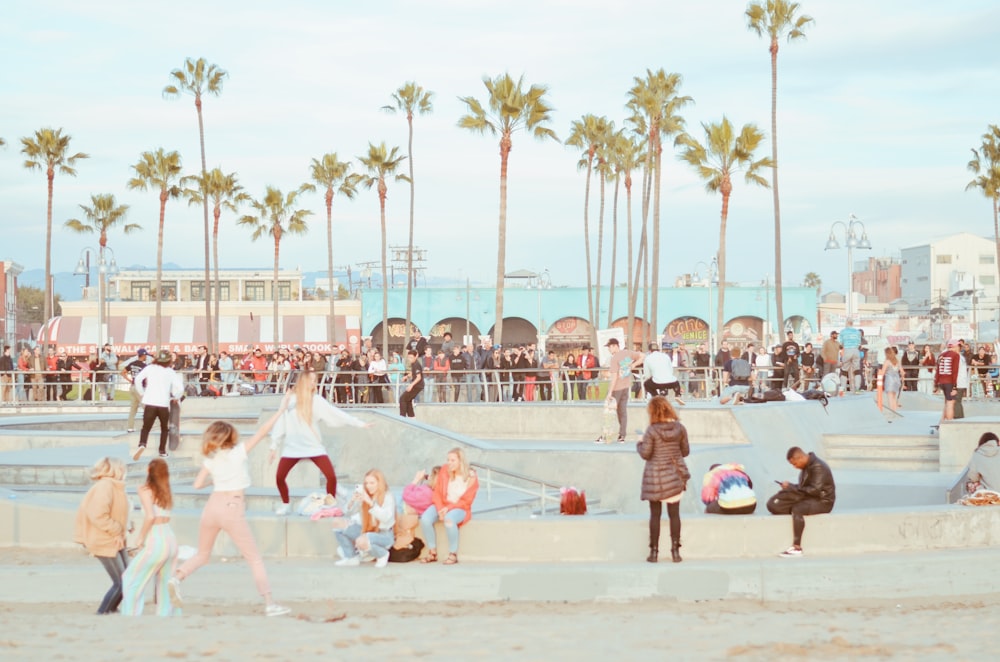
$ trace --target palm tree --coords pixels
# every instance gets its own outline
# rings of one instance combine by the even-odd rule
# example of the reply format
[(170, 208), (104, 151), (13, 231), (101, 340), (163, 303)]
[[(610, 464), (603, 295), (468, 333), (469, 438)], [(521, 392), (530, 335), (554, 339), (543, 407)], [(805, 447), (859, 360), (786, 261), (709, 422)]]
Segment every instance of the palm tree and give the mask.
[(779, 197), (776, 113), (777, 83), (777, 59), (780, 38), (786, 37), (789, 42), (805, 38), (805, 29), (815, 21), (807, 15), (797, 15), (800, 9), (799, 3), (786, 0), (752, 0), (745, 13), (748, 27), (759, 36), (768, 38), (771, 67), (771, 130), (772, 190), (774, 213), (774, 228), (775, 286), (776, 312), (780, 325), (784, 327), (781, 258), (780, 210)]
[(367, 175), (361, 175), (359, 183), (369, 189), (376, 185), (378, 196), (380, 212), (381, 247), (382, 299), (382, 356), (388, 356), (388, 313), (387, 234), (385, 204), (388, 189), (385, 178), (394, 176), (397, 181), (408, 181), (407, 176), (394, 174), (406, 157), (398, 156), (398, 147), (387, 148), (383, 141), (378, 147), (370, 142), (367, 156), (357, 157), (367, 171)]
[(808, 288), (820, 289), (822, 284), (822, 278), (815, 272), (807, 272), (803, 279), (802, 286)]
[[(682, 81), (681, 76), (675, 73), (667, 74), (661, 69), (655, 72), (648, 70), (645, 78), (634, 77), (634, 87), (629, 91), (627, 106), (633, 113), (644, 116), (648, 133), (646, 170), (651, 173), (653, 224), (651, 281), (652, 301), (649, 321), (655, 334), (659, 337), (660, 331), (657, 321), (659, 276), (660, 222), (660, 200), (662, 169), (662, 137), (681, 133), (684, 128), (684, 121), (677, 111), (693, 101), (690, 97), (677, 95)], [(649, 209), (648, 194), (643, 207), (644, 221)]]
[(617, 195), (618, 178), (621, 178), (626, 194), (626, 226), (627, 248), (626, 281), (626, 291), (628, 302), (628, 333), (630, 339), (634, 329), (635, 307), (635, 294), (637, 290), (637, 278), (632, 277), (633, 261), (633, 248), (634, 242), (632, 216), (632, 172), (639, 167), (644, 158), (641, 149), (632, 136), (620, 131), (615, 136), (613, 144), (614, 148), (614, 160), (616, 176), (616, 199)]
[(546, 126), (551, 120), (552, 109), (545, 98), (548, 88), (543, 85), (533, 85), (525, 91), (523, 76), (515, 82), (507, 72), (494, 78), (484, 77), (483, 81), (488, 93), (486, 108), (475, 97), (460, 97), (461, 101), (466, 104), (469, 113), (459, 119), (458, 126), (483, 134), (499, 135), (500, 161), (500, 202), (498, 232), (498, 258), (497, 263), (495, 343), (502, 343), (503, 303), (503, 294), (505, 271), (507, 196), (508, 160), (513, 145), (512, 136), (518, 130), (526, 130), (539, 140), (550, 138), (558, 142), (558, 138), (552, 129)]
[(688, 134), (681, 135), (678, 142), (684, 147), (681, 158), (689, 163), (706, 183), (706, 190), (710, 193), (720, 193), (722, 198), (718, 260), (719, 274), (719, 288), (717, 310), (717, 332), (721, 341), (724, 319), (724, 308), (726, 256), (726, 228), (730, 198), (733, 188), (732, 176), (742, 171), (746, 182), (767, 188), (769, 183), (760, 174), (760, 169), (773, 166), (769, 157), (755, 160), (754, 153), (764, 139), (763, 133), (753, 124), (745, 124), (738, 135), (725, 115), (720, 123), (702, 124), (706, 141), (704, 145)]
[[(186, 58), (183, 67), (170, 72), (170, 77), (173, 82), (163, 88), (162, 94), (166, 98), (176, 98), (182, 93), (187, 93), (193, 96), (198, 119), (201, 162), (201, 177), (205, 178), (207, 170), (206, 162), (202, 105), (202, 97), (206, 92), (215, 96), (219, 96), (228, 73), (214, 64), (208, 64), (204, 58)], [(204, 282), (207, 335), (210, 354), (215, 352), (211, 299), (209, 243), (208, 198), (203, 198), (204, 227)]]
[(405, 112), (408, 126), (408, 151), (407, 156), (409, 171), (410, 193), (410, 208), (407, 262), (407, 286), (406, 315), (404, 337), (404, 347), (409, 346), (411, 327), (412, 305), (412, 292), (415, 282), (413, 269), (415, 190), (413, 163), (413, 117), (415, 113), (421, 115), (430, 113), (433, 109), (431, 101), (434, 92), (425, 91), (422, 87), (411, 81), (405, 84), (395, 92), (392, 96), (395, 105), (388, 105), (381, 107), (384, 111), (394, 113), (398, 111)]
[(966, 190), (977, 189), (992, 202), (994, 227), (994, 236), (996, 247), (996, 266), (1000, 270), (1000, 218), (997, 213), (1000, 209), (1000, 128), (996, 125), (989, 125), (987, 132), (983, 135), (980, 149), (972, 149), (973, 157), (966, 166), (976, 177), (966, 185)]
[(588, 114), (572, 122), (570, 128), (570, 134), (564, 144), (583, 149), (584, 155), (577, 164), (579, 169), (586, 167), (587, 173), (585, 184), (585, 194), (583, 219), (584, 227), (585, 254), (589, 315), (588, 320), (595, 329), (597, 324), (594, 300), (589, 294), (594, 291), (592, 275), (589, 221), (589, 199), (593, 168), (593, 164), (598, 150), (604, 143), (610, 134), (610, 124), (606, 117), (598, 117), (592, 114)]
[(276, 349), (279, 345), (279, 326), (278, 293), (279, 285), (278, 276), (280, 249), (280, 243), (286, 233), (300, 235), (309, 231), (305, 218), (313, 213), (304, 209), (294, 209), (298, 196), (307, 191), (313, 189), (312, 185), (306, 184), (284, 195), (277, 187), (267, 186), (263, 197), (258, 200), (251, 200), (250, 204), (258, 215), (243, 215), (237, 223), (248, 228), (252, 231), (251, 239), (255, 241), (266, 235), (272, 236), (274, 243), (274, 256), (272, 286), (273, 314), (273, 342)]
[(165, 211), (167, 199), (176, 198), (181, 194), (181, 188), (178, 184), (181, 176), (181, 158), (177, 151), (166, 153), (161, 147), (154, 152), (143, 152), (138, 162), (132, 166), (135, 176), (130, 179), (127, 185), (129, 189), (145, 191), (150, 189), (158, 191), (160, 204), (157, 243), (157, 268), (155, 298), (155, 337), (157, 348), (161, 347), (162, 260)]
[[(214, 269), (214, 276), (212, 289), (214, 294), (212, 298), (214, 302), (213, 319), (219, 321), (219, 285), (220, 281), (219, 270), (218, 242), (219, 224), (223, 208), (234, 213), (238, 212), (239, 205), (248, 200), (248, 196), (238, 182), (236, 173), (226, 174), (218, 167), (199, 176), (191, 176), (183, 178), (182, 183), (194, 182), (197, 188), (186, 188), (183, 192), (188, 199), (189, 205), (200, 204), (204, 206), (210, 202), (212, 206), (213, 217), (212, 234), (212, 262)], [(210, 334), (214, 330), (214, 336), (210, 336), (208, 344), (218, 348), (219, 342), (219, 325), (217, 321), (214, 326), (209, 324), (207, 330)]]
[[(21, 152), (26, 156), (23, 166), (30, 170), (43, 170), (46, 174), (47, 186), (46, 235), (45, 262), (45, 277), (43, 315), (46, 324), (53, 314), (51, 306), (52, 296), (51, 255), (52, 233), (52, 207), (55, 172), (76, 177), (76, 161), (90, 157), (86, 153), (79, 152), (71, 155), (68, 150), (71, 136), (62, 134), (62, 129), (43, 128), (35, 132), (33, 136), (21, 138), (22, 148)], [(50, 334), (46, 333), (43, 343), (43, 356), (47, 354)]]
[(336, 191), (351, 200), (356, 194), (359, 175), (350, 173), (351, 166), (350, 162), (340, 162), (336, 153), (326, 153), (319, 159), (312, 159), (311, 176), (313, 181), (324, 190), (324, 196), (327, 218), (327, 239), (329, 296), (328, 339), (332, 347), (335, 337), (335, 317), (334, 302), (336, 295), (333, 286), (333, 271), (334, 267), (333, 254), (332, 205)]

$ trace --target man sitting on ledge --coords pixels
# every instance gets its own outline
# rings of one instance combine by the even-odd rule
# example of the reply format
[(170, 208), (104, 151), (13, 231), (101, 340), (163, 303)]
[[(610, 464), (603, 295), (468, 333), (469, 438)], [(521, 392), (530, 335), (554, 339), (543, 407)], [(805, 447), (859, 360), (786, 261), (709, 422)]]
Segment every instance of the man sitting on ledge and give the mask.
[(793, 544), (780, 555), (786, 557), (798, 557), (803, 554), (801, 540), (805, 525), (804, 516), (832, 512), (835, 501), (835, 483), (829, 466), (812, 452), (807, 454), (797, 446), (789, 449), (786, 456), (789, 463), (800, 470), (798, 485), (793, 485), (786, 481), (780, 483), (782, 489), (767, 502), (768, 511), (777, 515), (791, 514), (793, 521)]

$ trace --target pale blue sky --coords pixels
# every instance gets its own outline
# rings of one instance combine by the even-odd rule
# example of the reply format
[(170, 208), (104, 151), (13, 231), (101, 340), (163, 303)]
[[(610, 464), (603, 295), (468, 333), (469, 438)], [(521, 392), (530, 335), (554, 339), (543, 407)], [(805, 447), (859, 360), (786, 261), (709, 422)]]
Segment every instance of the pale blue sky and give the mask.
[[(140, 153), (160, 147), (179, 150), (189, 173), (199, 166), (196, 116), (191, 98), (161, 99), (170, 72), (188, 57), (202, 56), (230, 72), (222, 96), (204, 101), (208, 166), (236, 172), (250, 195), (261, 196), (267, 184), (287, 190), (307, 181), (310, 159), (334, 150), (343, 158), (364, 154), (369, 140), (406, 148), (406, 120), (379, 110), (404, 81), (414, 80), (435, 93), (433, 114), (416, 118), (417, 244), (429, 250), (428, 274), (490, 282), (495, 272), (499, 161), (496, 140), (456, 128), (464, 109), (457, 96), (485, 97), (482, 77), (506, 71), (549, 86), (556, 134), (565, 140), (570, 122), (589, 112), (623, 123), (625, 92), (646, 67), (680, 73), (694, 104), (683, 113), (692, 132), (726, 114), (735, 124), (753, 122), (770, 131), (770, 76), (767, 43), (745, 29), (744, 2), (735, 0), (600, 2), (594, 0), (477, 2), (178, 2), (159, 4), (101, 1), (8, 2), (0, 12), (0, 134), (9, 144), (0, 154), (0, 205), (4, 238), (0, 255), (34, 269), (44, 266), (45, 176), (22, 168), (19, 139), (44, 126), (61, 127), (73, 137), (72, 148), (90, 153), (76, 178), (58, 176), (55, 184), (53, 270), (71, 270), (87, 240), (60, 228), (93, 193), (112, 193), (132, 207), (129, 220), (146, 227), (140, 234), (110, 238), (120, 264), (155, 264), (156, 195), (126, 191), (125, 184)], [(802, 0), (803, 10), (816, 20), (805, 41), (782, 45), (779, 57), (779, 147), (786, 284), (798, 284), (806, 271), (817, 270), (831, 289), (844, 289), (846, 254), (822, 251), (831, 224), (853, 213), (865, 223), (877, 256), (957, 231), (992, 235), (991, 207), (981, 195), (964, 192), (970, 151), (990, 123), (1000, 123), (1000, 65), (997, 48), (1000, 5), (992, 1)], [(584, 176), (576, 170), (577, 150), (516, 134), (510, 164), (507, 268), (549, 269), (556, 285), (584, 284), (582, 220)], [(667, 283), (714, 254), (718, 241), (719, 198), (706, 194), (691, 170), (668, 153), (664, 179), (662, 272)], [(751, 282), (773, 272), (773, 221), (770, 191), (746, 188), (740, 180), (731, 199), (728, 240), (729, 280)], [(380, 258), (376, 192), (364, 190), (355, 201), (335, 201), (336, 263)], [(190, 268), (201, 267), (202, 210), (172, 201), (167, 208), (164, 260)], [(306, 195), (301, 203), (315, 212), (308, 237), (288, 237), (282, 244), (282, 268), (325, 269), (325, 217), (321, 195)], [(272, 245), (252, 242), (231, 216), (223, 217), (221, 258), (224, 267), (271, 266)], [(401, 183), (389, 185), (389, 243), (404, 244), (409, 194)], [(610, 187), (606, 245), (610, 251)], [(590, 218), (596, 242), (596, 203)]]

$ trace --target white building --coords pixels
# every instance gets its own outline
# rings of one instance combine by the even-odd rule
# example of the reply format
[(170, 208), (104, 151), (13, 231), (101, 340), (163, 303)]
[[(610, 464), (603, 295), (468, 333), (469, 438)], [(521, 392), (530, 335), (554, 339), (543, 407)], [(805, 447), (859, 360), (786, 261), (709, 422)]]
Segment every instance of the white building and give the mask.
[(992, 239), (969, 233), (959, 233), (925, 244), (903, 248), (901, 252), (901, 298), (907, 302), (914, 313), (924, 312), (937, 308), (949, 309), (955, 295), (969, 297), (973, 292), (983, 305), (982, 312), (994, 316), (998, 294), (998, 275), (996, 261), (996, 246)]

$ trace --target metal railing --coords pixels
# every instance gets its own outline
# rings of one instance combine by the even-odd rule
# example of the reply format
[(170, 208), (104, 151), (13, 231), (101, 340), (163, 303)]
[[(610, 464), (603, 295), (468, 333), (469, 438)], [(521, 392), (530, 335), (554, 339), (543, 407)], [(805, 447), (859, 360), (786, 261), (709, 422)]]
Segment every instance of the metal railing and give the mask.
[[(487, 501), (492, 501), (492, 490), (494, 486), (514, 491), (538, 498), (540, 507), (540, 514), (545, 516), (548, 502), (554, 501), (557, 513), (561, 498), (560, 487), (551, 483), (515, 472), (480, 463), (473, 463), (469, 464), (479, 471), (478, 476), (481, 484), (485, 484), (486, 489)], [(530, 488), (510, 482), (498, 479), (497, 475), (532, 485)]]

